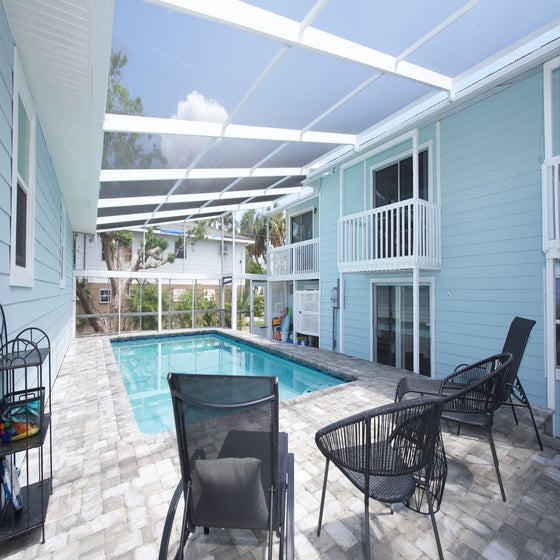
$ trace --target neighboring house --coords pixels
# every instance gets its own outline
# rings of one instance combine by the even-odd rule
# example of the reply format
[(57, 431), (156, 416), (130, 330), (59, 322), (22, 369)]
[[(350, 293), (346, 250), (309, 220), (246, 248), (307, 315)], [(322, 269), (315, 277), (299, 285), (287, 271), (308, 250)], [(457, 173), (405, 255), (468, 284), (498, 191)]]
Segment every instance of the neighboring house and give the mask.
[[(186, 237), (186, 243), (182, 243), (183, 231), (181, 225), (170, 225), (154, 230), (154, 236), (168, 240), (168, 248), (164, 254), (172, 253), (176, 254), (175, 261), (150, 270), (165, 274), (179, 274), (188, 276), (196, 281), (197, 293), (215, 296), (218, 302), (222, 279), (233, 274), (245, 274), (246, 247), (254, 241), (238, 235), (224, 234), (223, 240), (221, 233), (211, 228), (207, 229), (205, 239), (199, 240), (192, 245)], [(77, 234), (75, 238), (74, 253), (74, 267), (76, 271), (84, 270), (99, 271), (107, 269), (102, 248), (100, 235)], [(93, 296), (94, 303), (100, 311), (104, 310), (112, 297), (110, 284), (104, 278), (89, 278), (89, 287)], [(141, 247), (143, 233), (133, 230), (133, 243), (126, 255), (127, 262), (123, 263), (122, 270), (127, 270), (133, 254), (137, 254)], [(191, 282), (178, 289), (191, 289)]]
[[(311, 288), (320, 290), (320, 347), (440, 377), (450, 373), (457, 364), (475, 361), (500, 351), (510, 323), (516, 314), (536, 321), (518, 374), (533, 404), (558, 410), (557, 381), (549, 377), (560, 368), (555, 351), (559, 319), (557, 311), (560, 282), (560, 217), (558, 209), (560, 178), (560, 57), (519, 76), (505, 76), (502, 85), (481, 98), (438, 117), (410, 125), (365, 150), (339, 162), (335, 168), (307, 180), (319, 195), (308, 202), (313, 209), (313, 238), (320, 242), (319, 280)], [(292, 238), (290, 244), (282, 249), (286, 262), (294, 265), (301, 240)], [(293, 268), (281, 279), (298, 291), (307, 287)], [(276, 280), (277, 248), (269, 252), (269, 280)], [(287, 211), (287, 230), (295, 216), (305, 209), (305, 203), (299, 202)], [(294, 305), (294, 318), (302, 311), (291, 297), (285, 298), (286, 305)]]

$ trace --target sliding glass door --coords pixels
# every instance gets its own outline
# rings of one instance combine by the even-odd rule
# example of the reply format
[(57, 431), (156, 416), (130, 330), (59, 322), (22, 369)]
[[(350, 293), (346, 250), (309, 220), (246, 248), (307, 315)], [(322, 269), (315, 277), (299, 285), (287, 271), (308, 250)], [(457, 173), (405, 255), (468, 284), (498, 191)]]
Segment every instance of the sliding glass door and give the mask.
[[(413, 293), (412, 286), (406, 285), (374, 284), (373, 289), (374, 310), (373, 315), (373, 335), (374, 361), (384, 364), (413, 371)], [(424, 375), (430, 375), (431, 360), (430, 299), (430, 288), (427, 284), (419, 287), (420, 295), (419, 305), (420, 315), (420, 373)]]

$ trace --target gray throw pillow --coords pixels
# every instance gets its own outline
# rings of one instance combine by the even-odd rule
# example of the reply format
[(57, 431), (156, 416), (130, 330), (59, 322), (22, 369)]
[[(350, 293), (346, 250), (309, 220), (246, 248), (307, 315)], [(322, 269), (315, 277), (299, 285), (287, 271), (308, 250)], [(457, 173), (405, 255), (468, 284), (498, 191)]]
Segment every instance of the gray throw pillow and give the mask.
[(195, 525), (200, 526), (232, 528), (264, 529), (268, 528), (268, 508), (260, 477), (261, 461), (256, 458), (225, 458), (210, 460), (196, 460), (191, 475)]

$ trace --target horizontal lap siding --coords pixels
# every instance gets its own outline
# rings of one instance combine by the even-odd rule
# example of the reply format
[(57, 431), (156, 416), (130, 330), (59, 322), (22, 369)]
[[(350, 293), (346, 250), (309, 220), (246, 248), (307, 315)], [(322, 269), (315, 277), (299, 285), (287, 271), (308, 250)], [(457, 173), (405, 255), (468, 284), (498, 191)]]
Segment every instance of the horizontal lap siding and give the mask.
[(65, 248), (65, 287), (61, 289), (59, 277), (61, 205), (62, 197), (47, 145), (43, 136), (40, 123), (42, 115), (38, 115), (36, 133), (36, 179), (35, 190), (34, 287), (26, 288), (10, 286), (10, 233), (11, 199), (13, 55), (14, 44), (2, 5), (0, 3), (0, 300), (5, 310), (9, 335), (12, 336), (24, 328), (33, 326), (42, 328), (51, 337), (53, 376), (57, 372), (73, 332), (72, 320), (73, 314), (73, 292), (72, 272), (73, 234), (68, 218), (64, 217), (66, 225)]
[(543, 286), (544, 257), (542, 251), (541, 226), (541, 162), (543, 147), (542, 75), (536, 75), (476, 104), (441, 122), (442, 238), (443, 266), (436, 283), (436, 370), (440, 375), (450, 372), (457, 363), (476, 360), (500, 350), (512, 319), (516, 314), (537, 320), (520, 369), (520, 375), (533, 402), (544, 405), (546, 401), (546, 383), (544, 375)]
[[(339, 182), (339, 175), (330, 175), (324, 177), (321, 181), (320, 207), (319, 211), (320, 223), (320, 292), (320, 347), (331, 351), (333, 342), (333, 310), (330, 299), (331, 295), (331, 289), (337, 285), (338, 274), (337, 270), (338, 248), (338, 223), (340, 203)], [(340, 343), (339, 341), (336, 350), (340, 351)]]
[(371, 316), (370, 305), (371, 307), (370, 290), (370, 279), (368, 275), (360, 274), (346, 274), (344, 285), (344, 353), (349, 355), (368, 360), (371, 359), (370, 350), (370, 343), (371, 331), (370, 326)]
[(0, 3), (0, 281), (2, 286), (9, 275), (9, 257), (11, 186), (11, 163), (12, 107), (11, 103), (12, 85), (13, 43), (2, 6)]

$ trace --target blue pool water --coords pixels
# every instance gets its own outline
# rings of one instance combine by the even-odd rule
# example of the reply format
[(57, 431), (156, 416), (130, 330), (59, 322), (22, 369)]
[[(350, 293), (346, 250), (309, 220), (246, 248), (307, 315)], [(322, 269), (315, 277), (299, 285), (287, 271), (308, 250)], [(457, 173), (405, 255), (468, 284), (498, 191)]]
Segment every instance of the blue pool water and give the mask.
[(130, 400), (139, 428), (143, 433), (152, 434), (163, 432), (174, 427), (173, 413), (166, 375), (170, 372), (184, 373), (246, 375), (267, 375), (279, 377), (279, 398), (282, 400), (346, 382), (331, 375), (273, 355), (253, 347), (216, 334), (191, 335), (156, 337), (111, 341), (112, 348)]

